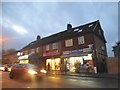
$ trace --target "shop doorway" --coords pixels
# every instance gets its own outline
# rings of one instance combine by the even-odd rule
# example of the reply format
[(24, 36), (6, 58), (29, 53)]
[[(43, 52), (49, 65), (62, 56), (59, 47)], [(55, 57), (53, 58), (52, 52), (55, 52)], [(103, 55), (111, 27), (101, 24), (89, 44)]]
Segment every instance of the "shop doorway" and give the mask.
[(49, 63), (50, 67), (50, 70), (60, 70), (60, 58), (57, 58), (53, 59), (47, 59), (46, 62), (46, 66), (47, 68)]

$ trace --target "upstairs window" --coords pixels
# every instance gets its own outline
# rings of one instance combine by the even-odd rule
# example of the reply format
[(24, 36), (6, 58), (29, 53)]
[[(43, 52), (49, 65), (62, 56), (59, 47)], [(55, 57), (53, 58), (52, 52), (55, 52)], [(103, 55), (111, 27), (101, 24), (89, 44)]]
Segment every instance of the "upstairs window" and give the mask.
[(68, 47), (73, 46), (73, 39), (67, 39), (69, 40), (65, 40), (65, 47)]
[(91, 24), (87, 27), (92, 27), (94, 25), (92, 24)]
[(31, 53), (35, 53), (35, 49), (31, 49)]
[(58, 47), (58, 43), (53, 43), (52, 45), (52, 49), (57, 49)]
[(39, 53), (39, 47), (37, 47), (36, 50), (37, 53)]
[(78, 37), (78, 44), (80, 45), (85, 43), (84, 36), (80, 36), (82, 37)]
[(46, 51), (49, 51), (50, 50), (50, 46), (48, 45), (46, 45)]
[(78, 32), (82, 32), (84, 30), (80, 29), (79, 30)]
[(29, 54), (28, 53), (28, 51), (25, 51), (25, 55)]

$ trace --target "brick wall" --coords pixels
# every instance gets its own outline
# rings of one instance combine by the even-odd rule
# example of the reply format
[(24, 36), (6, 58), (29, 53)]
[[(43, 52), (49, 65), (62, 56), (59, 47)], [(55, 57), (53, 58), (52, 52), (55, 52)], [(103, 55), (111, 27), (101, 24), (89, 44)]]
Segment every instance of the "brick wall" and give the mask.
[[(118, 66), (120, 66), (120, 60), (119, 60), (116, 58), (107, 58), (107, 63), (108, 73), (111, 74), (118, 74), (118, 69), (119, 71)], [(120, 72), (119, 73), (120, 75)]]

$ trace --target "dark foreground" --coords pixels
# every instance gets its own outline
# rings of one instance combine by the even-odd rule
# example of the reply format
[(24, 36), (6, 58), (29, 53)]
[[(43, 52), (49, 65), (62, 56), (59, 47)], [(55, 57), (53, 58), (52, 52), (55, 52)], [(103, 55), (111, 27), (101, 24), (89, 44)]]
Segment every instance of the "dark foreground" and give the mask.
[(28, 80), (27, 82), (27, 80), (15, 79), (13, 80), (9, 78), (9, 72), (1, 72), (0, 70), (0, 77), (2, 76), (2, 80), (0, 79), (0, 84), (2, 84), (2, 88), (27, 88), (25, 89), (30, 88), (118, 88), (118, 80), (116, 79), (112, 79), (98, 78), (82, 77), (71, 76), (59, 75), (49, 75), (41, 79), (36, 81), (37, 80), (31, 80), (33, 81)]

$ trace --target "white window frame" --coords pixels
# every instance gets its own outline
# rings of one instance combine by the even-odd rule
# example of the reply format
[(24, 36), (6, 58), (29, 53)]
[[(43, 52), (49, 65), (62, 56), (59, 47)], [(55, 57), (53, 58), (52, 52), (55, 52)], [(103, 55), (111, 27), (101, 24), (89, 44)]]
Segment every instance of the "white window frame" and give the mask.
[(53, 43), (52, 45), (52, 49), (58, 49), (58, 43)]
[(79, 45), (84, 44), (85, 44), (85, 41), (84, 36), (80, 36), (79, 38), (78, 36), (78, 43)]
[(35, 49), (31, 49), (31, 53), (35, 53)]
[(50, 45), (46, 45), (46, 51), (49, 51), (50, 49)]
[(28, 53), (27, 49), (25, 52), (25, 55), (29, 54)]
[(38, 53), (40, 52), (40, 48), (38, 46), (36, 49), (37, 54)]
[(69, 40), (65, 40), (65, 47), (69, 47), (73, 46), (73, 39), (67, 39)]

